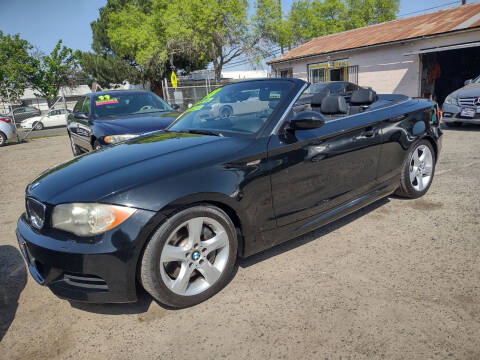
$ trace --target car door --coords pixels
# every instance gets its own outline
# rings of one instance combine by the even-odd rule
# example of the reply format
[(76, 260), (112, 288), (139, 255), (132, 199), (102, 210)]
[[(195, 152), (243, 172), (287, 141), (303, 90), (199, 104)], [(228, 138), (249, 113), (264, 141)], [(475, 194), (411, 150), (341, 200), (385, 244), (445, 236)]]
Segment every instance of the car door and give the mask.
[(56, 126), (55, 123), (55, 118), (58, 111), (59, 110), (52, 110), (46, 114), (42, 121), (45, 127), (49, 127)]
[(316, 129), (291, 131), (283, 129), (271, 136), (268, 147), (269, 161), (271, 165), (271, 179), (273, 203), (278, 227), (297, 222), (306, 222), (346, 202), (357, 198), (373, 189), (376, 184), (376, 177), (380, 148), (382, 142), (377, 120), (369, 113), (364, 113), (326, 121), (322, 127)]
[[(91, 137), (91, 128), (89, 120), (90, 114), (90, 99), (88, 96), (78, 101), (72, 113), (69, 117), (68, 130), (72, 137), (72, 139), (76, 145), (88, 151), (92, 150), (91, 149), (90, 139)], [(79, 115), (83, 114), (87, 116), (87, 120)]]

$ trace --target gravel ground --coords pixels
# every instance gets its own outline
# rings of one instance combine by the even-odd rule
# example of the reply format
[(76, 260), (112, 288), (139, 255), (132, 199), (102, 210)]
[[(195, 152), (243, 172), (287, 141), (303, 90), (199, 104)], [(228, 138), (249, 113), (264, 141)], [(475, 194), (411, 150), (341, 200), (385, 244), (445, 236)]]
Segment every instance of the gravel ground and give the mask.
[(61, 136), (34, 140), (0, 149), (1, 178), (0, 197), (3, 205), (0, 210), (0, 359), (216, 359), (220, 358), (239, 359), (265, 358), (308, 359), (480, 359), (480, 153), (480, 126), (445, 131), (443, 148), (433, 185), (426, 197), (415, 200), (404, 200), (393, 197), (378, 202), (329, 226), (242, 261), (233, 280), (223, 291), (208, 301), (192, 308), (174, 311), (163, 308), (143, 294), (136, 304), (94, 305), (70, 303), (55, 297), (47, 288), (37, 285), (27, 273), (17, 247), (14, 233), (16, 220), (23, 210), (24, 186), (42, 170), (71, 157), (67, 136)]

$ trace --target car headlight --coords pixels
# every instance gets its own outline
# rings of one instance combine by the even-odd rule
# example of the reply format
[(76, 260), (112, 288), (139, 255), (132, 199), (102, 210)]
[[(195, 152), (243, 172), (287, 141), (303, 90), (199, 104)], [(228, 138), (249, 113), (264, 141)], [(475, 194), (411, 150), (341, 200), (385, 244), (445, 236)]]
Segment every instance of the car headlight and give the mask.
[(132, 138), (139, 136), (140, 135), (132, 134), (123, 134), (119, 135), (110, 135), (105, 137), (104, 140), (106, 143), (111, 144), (120, 142), (125, 141)]
[(122, 206), (94, 203), (67, 203), (55, 206), (52, 213), (52, 227), (69, 232), (79, 236), (93, 236), (114, 228), (131, 216), (137, 209)]
[(445, 103), (454, 105), (458, 105), (458, 101), (457, 98), (454, 97), (450, 95), (445, 99)]

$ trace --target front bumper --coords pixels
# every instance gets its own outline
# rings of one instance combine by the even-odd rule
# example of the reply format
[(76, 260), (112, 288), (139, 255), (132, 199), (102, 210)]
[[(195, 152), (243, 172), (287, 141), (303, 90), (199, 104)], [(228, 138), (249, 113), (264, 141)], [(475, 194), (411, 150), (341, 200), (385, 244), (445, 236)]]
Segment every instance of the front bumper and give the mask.
[(442, 121), (446, 123), (452, 123), (459, 122), (463, 123), (480, 124), (480, 113), (476, 113), (476, 114), (473, 118), (460, 116), (461, 111), (462, 107), (456, 105), (443, 103), (445, 104), (442, 107)]
[(132, 302), (137, 300), (136, 285), (136, 269), (138, 260), (144, 245), (155, 225), (152, 220), (156, 213), (144, 210), (138, 210), (130, 218), (113, 230), (105, 233), (98, 237), (82, 239), (70, 234), (54, 229), (47, 229), (41, 232), (34, 230), (29, 224), (24, 214), (19, 218), (16, 233), (20, 249), (31, 275), (39, 284), (48, 286), (53, 293), (61, 298), (78, 301), (99, 303)]

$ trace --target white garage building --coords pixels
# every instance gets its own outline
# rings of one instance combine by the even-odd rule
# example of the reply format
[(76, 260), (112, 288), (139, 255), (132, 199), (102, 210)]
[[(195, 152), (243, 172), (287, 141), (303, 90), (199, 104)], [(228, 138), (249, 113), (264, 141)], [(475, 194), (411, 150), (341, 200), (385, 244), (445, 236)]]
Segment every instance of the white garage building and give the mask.
[(413, 17), (393, 21), (316, 38), (288, 52), (283, 56), (269, 62), (275, 77), (297, 77), (314, 83), (340, 80), (353, 82), (363, 86), (370, 86), (379, 93), (401, 93), (414, 97), (432, 97), (441, 102), (452, 91), (462, 86), (464, 81), (480, 75), (480, 3), (474, 3)]

